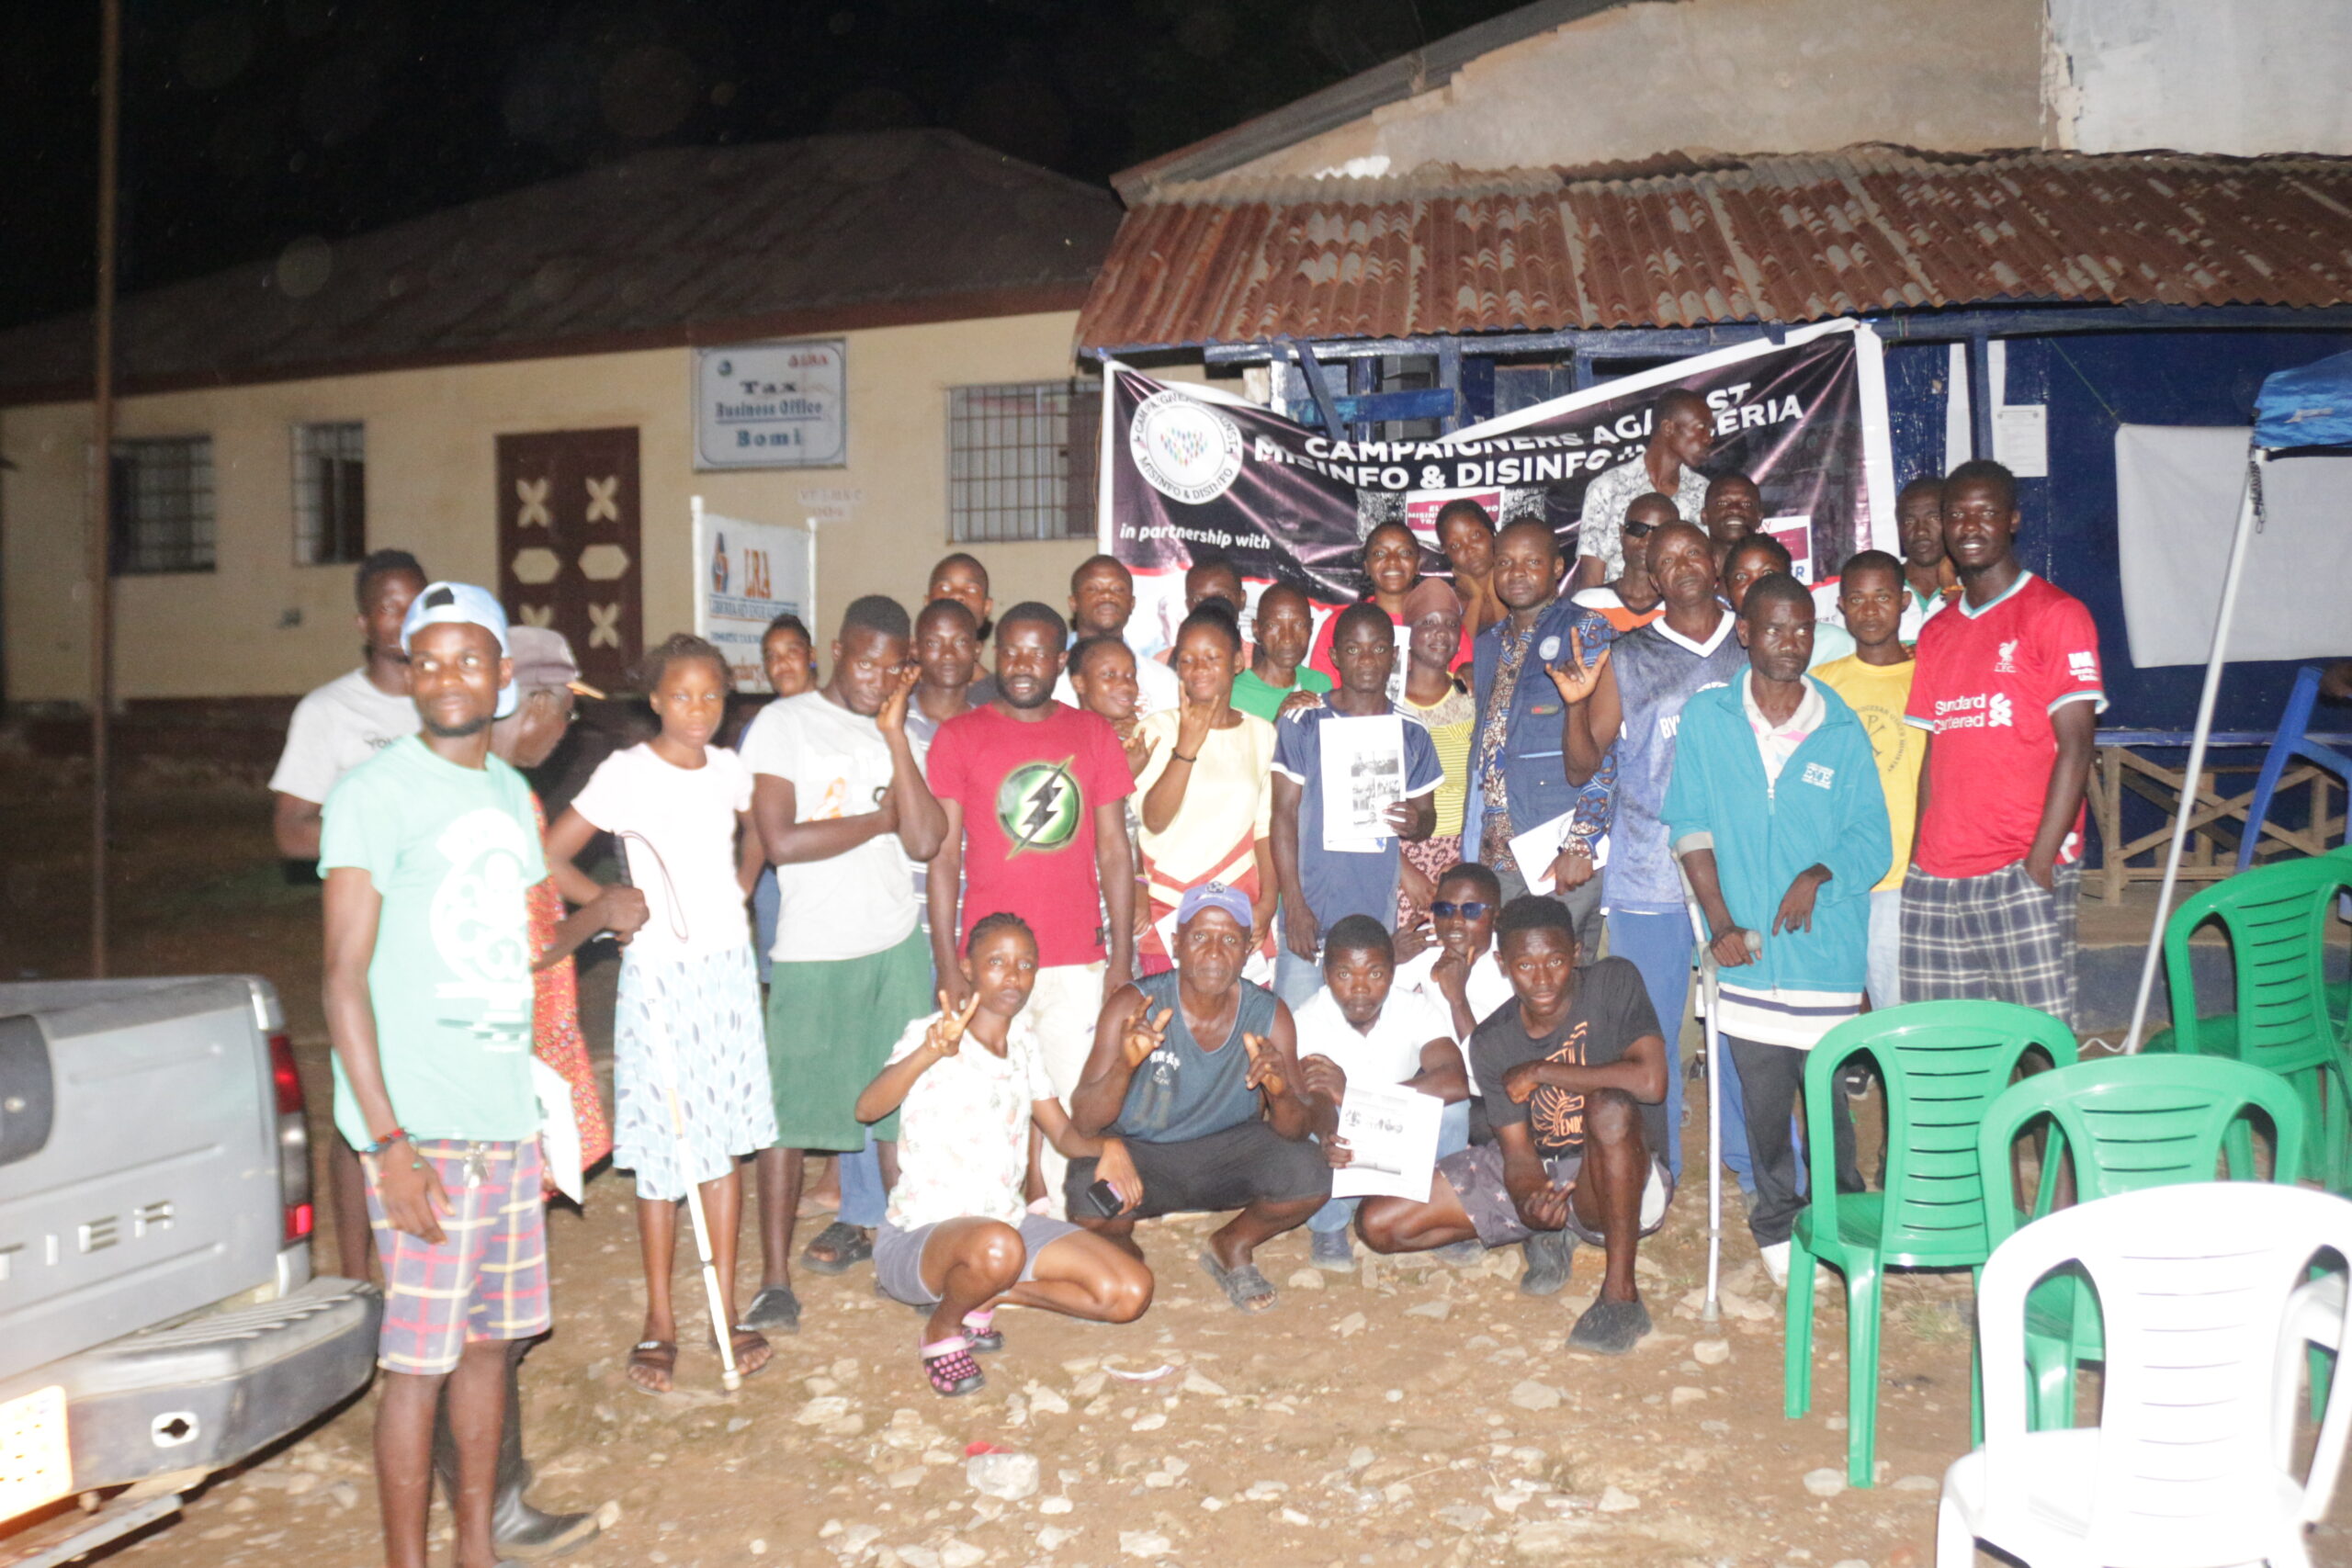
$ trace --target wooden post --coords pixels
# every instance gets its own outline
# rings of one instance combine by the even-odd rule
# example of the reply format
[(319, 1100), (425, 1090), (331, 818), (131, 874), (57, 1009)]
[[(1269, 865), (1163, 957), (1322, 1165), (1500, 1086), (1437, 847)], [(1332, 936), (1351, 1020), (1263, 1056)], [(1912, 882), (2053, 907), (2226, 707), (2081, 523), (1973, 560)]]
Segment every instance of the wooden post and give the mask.
[(86, 570), (91, 600), (89, 658), (92, 809), (91, 838), (90, 974), (104, 978), (108, 971), (107, 915), (109, 747), (109, 715), (112, 699), (110, 617), (113, 403), (113, 335), (118, 256), (118, 205), (121, 28), (120, 0), (100, 0), (101, 43), (94, 370), (95, 474), (93, 511), (86, 531)]

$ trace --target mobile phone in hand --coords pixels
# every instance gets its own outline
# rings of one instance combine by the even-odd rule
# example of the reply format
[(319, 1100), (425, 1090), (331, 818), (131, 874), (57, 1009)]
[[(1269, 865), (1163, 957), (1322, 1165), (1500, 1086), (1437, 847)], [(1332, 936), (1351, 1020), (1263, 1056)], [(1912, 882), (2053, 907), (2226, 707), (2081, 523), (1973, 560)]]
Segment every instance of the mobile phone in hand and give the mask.
[(1125, 1205), (1113, 1185), (1106, 1179), (1097, 1179), (1082, 1193), (1079, 1206), (1081, 1211), (1102, 1218), (1115, 1217)]

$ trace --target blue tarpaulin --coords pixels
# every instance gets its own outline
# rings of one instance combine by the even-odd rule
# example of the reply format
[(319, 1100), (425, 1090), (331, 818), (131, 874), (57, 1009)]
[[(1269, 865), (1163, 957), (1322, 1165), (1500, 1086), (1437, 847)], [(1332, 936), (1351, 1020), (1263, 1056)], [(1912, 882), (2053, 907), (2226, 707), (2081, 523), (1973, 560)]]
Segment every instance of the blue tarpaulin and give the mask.
[(2274, 373), (2266, 378), (2256, 401), (2255, 443), (2266, 450), (2352, 445), (2352, 351), (2305, 366)]

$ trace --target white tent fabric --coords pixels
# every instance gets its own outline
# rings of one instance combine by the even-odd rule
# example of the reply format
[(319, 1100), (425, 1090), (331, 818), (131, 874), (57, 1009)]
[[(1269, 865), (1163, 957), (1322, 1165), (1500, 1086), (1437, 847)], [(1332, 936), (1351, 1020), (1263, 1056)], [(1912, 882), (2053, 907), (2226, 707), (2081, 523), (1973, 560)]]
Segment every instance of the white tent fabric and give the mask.
[[(2192, 785), (2183, 789), (2125, 1049), (2139, 1050), (2189, 822), (2199, 802), (2194, 782), (2201, 777), (2222, 673), (2233, 648), (2232, 627), (2252, 543), (2265, 521), (2267, 497), (2283, 467), (2320, 468), (2316, 482), (2345, 493), (2337, 476), (2352, 477), (2341, 460), (2352, 453), (2352, 352), (2270, 376), (2256, 399), (2256, 425), (2248, 440), (2240, 502), (2212, 632), (2204, 682), (2186, 774)], [(2340, 610), (2322, 617), (2318, 629), (2342, 628)], [(2334, 525), (2342, 531), (2346, 510), (2339, 501), (2334, 508)]]
[[(2132, 664), (2142, 669), (2207, 662), (2218, 613), (2212, 564), (2229, 549), (2245, 485), (2249, 429), (2121, 424), (2114, 436), (2120, 581)], [(2241, 660), (2299, 660), (2346, 653), (2344, 590), (2352, 581), (2352, 528), (2345, 527), (2344, 472), (2339, 465), (2297, 460), (2266, 469), (2262, 526), (2249, 542), (2245, 582), (2264, 611), (2236, 625), (2228, 652)]]

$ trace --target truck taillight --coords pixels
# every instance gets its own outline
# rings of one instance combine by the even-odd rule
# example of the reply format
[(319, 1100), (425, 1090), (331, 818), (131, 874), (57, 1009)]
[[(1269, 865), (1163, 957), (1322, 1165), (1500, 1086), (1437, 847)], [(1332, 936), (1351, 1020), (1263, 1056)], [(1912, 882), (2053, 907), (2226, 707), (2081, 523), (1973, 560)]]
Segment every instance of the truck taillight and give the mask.
[(277, 1118), (284, 1246), (309, 1239), (314, 1228), (315, 1214), (311, 1198), (311, 1175), (304, 1097), (289, 1036), (275, 1032), (267, 1038)]

